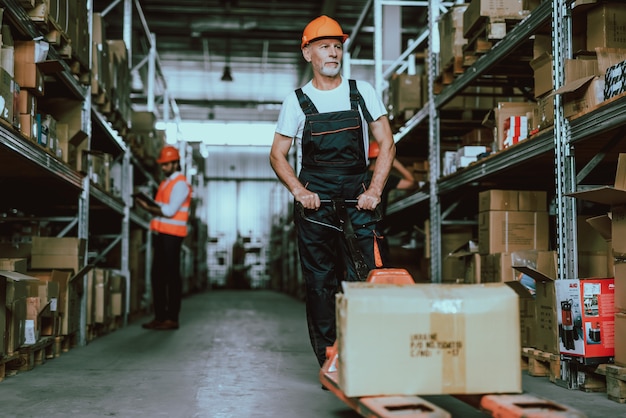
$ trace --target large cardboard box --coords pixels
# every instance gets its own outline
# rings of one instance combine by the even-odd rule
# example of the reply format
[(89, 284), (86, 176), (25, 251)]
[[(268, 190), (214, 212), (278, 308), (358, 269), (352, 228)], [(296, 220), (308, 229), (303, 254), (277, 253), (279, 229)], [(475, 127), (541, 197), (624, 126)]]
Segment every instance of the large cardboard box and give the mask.
[(615, 353), (614, 360), (615, 364), (622, 366), (626, 366), (626, 313), (617, 312), (615, 315)]
[(490, 211), (547, 211), (547, 195), (545, 191), (521, 190), (512, 190), (491, 189), (479, 192), (479, 212)]
[(530, 64), (533, 70), (534, 78), (534, 94), (535, 98), (539, 98), (553, 90), (553, 73), (552, 64), (553, 58), (550, 52), (544, 52), (544, 53), (531, 61)]
[(626, 262), (623, 258), (615, 261), (614, 267), (615, 301), (615, 308), (617, 312), (621, 312), (626, 313)]
[(604, 101), (604, 78), (596, 76), (588, 76), (568, 83), (556, 90), (553, 94), (560, 94), (563, 99), (563, 110), (564, 116), (568, 118), (579, 114), (583, 114), (591, 110)]
[(7, 280), (4, 276), (0, 276), (0, 357), (3, 357), (6, 352), (6, 343), (7, 345), (6, 336), (7, 309), (6, 302), (6, 284)]
[(27, 273), (43, 281), (51, 281), (58, 283), (59, 291), (58, 309), (61, 318), (60, 331), (61, 335), (71, 335), (75, 333), (79, 330), (79, 326), (81, 314), (81, 299), (84, 295), (83, 276), (94, 267), (88, 264), (76, 273), (72, 270), (62, 270), (58, 269), (48, 270), (32, 270)]
[(510, 0), (472, 0), (463, 15), (463, 25), (464, 35), (467, 39), (477, 29), (484, 20), (485, 17), (498, 18), (503, 18), (522, 19), (528, 13), (524, 13), (524, 6), (529, 6), (530, 1)]
[(485, 254), (481, 255), (481, 283), (500, 283), (514, 280), (514, 271), (511, 262), (512, 261), (510, 253), (496, 253), (492, 254)]
[(472, 285), (421, 284), (409, 285), (376, 285), (368, 283), (343, 283), (343, 293), (337, 296), (337, 317), (338, 373), (339, 385), (347, 397), (378, 395), (521, 393), (519, 310), (517, 294), (504, 284)]
[(612, 252), (615, 257), (621, 257), (626, 255), (626, 153), (620, 153), (618, 159), (615, 177), (614, 185), (610, 186), (604, 186), (572, 193), (568, 195), (580, 199), (611, 206), (611, 211), (608, 215), (611, 220), (611, 236)]
[[(577, 222), (577, 244), (578, 266), (578, 277), (613, 277), (613, 253), (611, 247), (611, 221), (607, 215), (598, 217), (588, 218), (583, 216), (579, 216)], [(602, 227), (602, 231), (596, 229)], [(604, 235), (608, 232), (608, 236)]]
[(548, 250), (549, 243), (548, 232), (548, 212), (499, 211), (479, 212), (479, 254), (506, 253), (523, 250)]
[(27, 258), (0, 258), (0, 270), (16, 271), (20, 273), (25, 274), (27, 270)]
[(535, 103), (519, 102), (500, 102), (494, 110), (496, 124), (497, 144), (498, 150), (504, 149), (504, 142), (506, 135), (505, 123), (513, 116), (525, 116), (528, 114), (533, 115), (535, 108)]
[(520, 338), (520, 348), (531, 347), (535, 347), (536, 306), (534, 294), (523, 284), (519, 281), (514, 280), (504, 283), (517, 293), (519, 300), (519, 316)]
[(422, 108), (422, 79), (420, 75), (398, 74), (394, 74), (390, 80), (390, 87), (389, 91), (391, 112), (395, 115), (397, 115), (407, 110), (416, 110)]
[(556, 252), (538, 252), (537, 257), (536, 265), (520, 263), (514, 260), (515, 268), (524, 276), (520, 277), (520, 282), (526, 282), (530, 278), (535, 290), (534, 294), (535, 298), (535, 323), (533, 329), (532, 343), (534, 347), (542, 351), (554, 354), (559, 354), (559, 330), (557, 321), (555, 288), (554, 285), (554, 278), (557, 274), (556, 269), (557, 263), (556, 256)]
[(42, 237), (34, 236), (32, 238), (31, 269), (71, 269), (77, 273), (82, 267), (83, 263), (86, 243), (84, 239), (73, 237)]
[(468, 5), (466, 4), (458, 4), (451, 7), (439, 20), (440, 52), (439, 56), (441, 66), (444, 68), (452, 62), (457, 57), (463, 58), (463, 47), (468, 41), (463, 35), (463, 16)]
[(37, 282), (36, 278), (15, 271), (1, 270), (0, 275), (4, 280), (5, 286), (5, 296), (2, 303), (5, 307), (6, 333), (3, 346), (6, 353), (12, 353), (19, 349), (19, 347), (25, 343), (26, 333), (26, 323), (28, 288), (29, 282)]
[(519, 190), (507, 190), (491, 189), (489, 190), (481, 191), (479, 194), (479, 212), (490, 211), (515, 211), (519, 210)]
[(587, 51), (594, 51), (597, 47), (619, 48), (626, 48), (626, 28), (623, 23), (626, 19), (626, 10), (622, 1), (613, 1), (607, 3), (599, 4), (587, 13)]

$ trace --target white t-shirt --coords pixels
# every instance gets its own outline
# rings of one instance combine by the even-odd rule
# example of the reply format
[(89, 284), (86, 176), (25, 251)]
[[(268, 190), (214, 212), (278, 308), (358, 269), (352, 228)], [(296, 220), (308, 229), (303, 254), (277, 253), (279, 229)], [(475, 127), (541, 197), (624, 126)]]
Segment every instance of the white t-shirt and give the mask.
[[(301, 144), (305, 120), (305, 115), (301, 108), (295, 91), (284, 99), (278, 119), (276, 132), (285, 136), (296, 139), (296, 150), (298, 158), (298, 172), (301, 165)], [(348, 79), (342, 77), (342, 83), (336, 88), (332, 90), (317, 90), (310, 80), (302, 89), (303, 93), (307, 95), (320, 113), (326, 113), (346, 110), (350, 110), (350, 92)], [(357, 88), (363, 99), (366, 107), (373, 119), (376, 120), (387, 112), (383, 103), (372, 86), (367, 82), (357, 80)], [(369, 144), (368, 125), (359, 106), (362, 120), (365, 152), (367, 157)]]

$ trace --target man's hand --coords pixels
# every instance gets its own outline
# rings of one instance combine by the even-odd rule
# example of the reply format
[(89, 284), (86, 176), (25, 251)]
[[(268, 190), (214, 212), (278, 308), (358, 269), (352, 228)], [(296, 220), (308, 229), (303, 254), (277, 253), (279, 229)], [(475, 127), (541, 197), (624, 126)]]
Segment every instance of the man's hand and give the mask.
[(306, 209), (313, 209), (317, 210), (321, 206), (321, 202), (318, 194), (310, 191), (305, 188), (302, 188), (295, 192), (294, 195), (295, 200), (301, 204)]
[(374, 210), (378, 205), (381, 201), (381, 198), (379, 194), (372, 190), (368, 189), (358, 197), (358, 201), (356, 207), (359, 210)]

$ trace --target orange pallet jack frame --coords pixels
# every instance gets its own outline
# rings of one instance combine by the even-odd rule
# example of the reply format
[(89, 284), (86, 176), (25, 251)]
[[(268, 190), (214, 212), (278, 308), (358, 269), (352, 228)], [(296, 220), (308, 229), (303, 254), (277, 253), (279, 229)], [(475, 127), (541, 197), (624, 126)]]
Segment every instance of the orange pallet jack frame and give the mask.
[[(416, 395), (349, 397), (341, 390), (338, 381), (338, 349), (336, 341), (333, 346), (327, 348), (326, 355), (326, 360), (321, 369), (319, 375), (322, 385), (350, 407), (364, 417), (371, 418), (392, 418), (396, 417), (411, 418), (453, 418), (449, 412)], [(484, 395), (460, 395), (455, 397), (490, 414), (493, 418), (586, 418), (585, 414), (569, 407), (528, 394), (486, 394)], [(412, 277), (405, 269), (377, 269), (370, 272), (367, 281), (373, 283), (400, 284), (415, 284)]]

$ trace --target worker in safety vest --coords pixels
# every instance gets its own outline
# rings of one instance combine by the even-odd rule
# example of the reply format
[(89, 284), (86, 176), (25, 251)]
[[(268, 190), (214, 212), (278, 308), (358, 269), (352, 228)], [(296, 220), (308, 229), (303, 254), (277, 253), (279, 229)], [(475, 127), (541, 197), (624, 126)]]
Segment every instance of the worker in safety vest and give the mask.
[(157, 160), (165, 177), (159, 186), (155, 198), (156, 205), (151, 205), (142, 200), (136, 199), (137, 203), (153, 215), (150, 226), (153, 235), (152, 239), (153, 245), (151, 281), (155, 319), (142, 325), (145, 329), (166, 330), (178, 329), (182, 295), (182, 283), (180, 275), (180, 269), (181, 249), (183, 240), (187, 234), (187, 225), (192, 194), (192, 189), (185, 176), (180, 170), (180, 156), (178, 150), (172, 146), (164, 146)]

